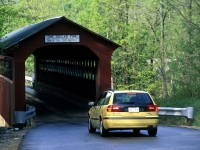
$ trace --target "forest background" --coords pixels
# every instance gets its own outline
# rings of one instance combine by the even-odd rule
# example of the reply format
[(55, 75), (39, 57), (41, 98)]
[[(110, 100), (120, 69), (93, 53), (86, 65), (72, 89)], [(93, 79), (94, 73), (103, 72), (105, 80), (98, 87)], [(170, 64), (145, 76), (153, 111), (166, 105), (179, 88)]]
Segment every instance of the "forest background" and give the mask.
[[(168, 0), (0, 0), (0, 38), (16, 29), (48, 19), (59, 16), (63, 16), (85, 27), (122, 46), (114, 52), (111, 60), (114, 89), (138, 89), (148, 91), (153, 97), (159, 106), (185, 107), (190, 106), (195, 107), (195, 119), (192, 121), (193, 125), (200, 125), (200, 46), (200, 2), (197, 0), (178, 0), (174, 1)], [(34, 76), (33, 68), (34, 64), (32, 54), (27, 60), (25, 65), (26, 69), (26, 76)], [(170, 122), (181, 119), (172, 119)], [(182, 125), (185, 121), (179, 121)], [(0, 54), (4, 54), (3, 49)]]

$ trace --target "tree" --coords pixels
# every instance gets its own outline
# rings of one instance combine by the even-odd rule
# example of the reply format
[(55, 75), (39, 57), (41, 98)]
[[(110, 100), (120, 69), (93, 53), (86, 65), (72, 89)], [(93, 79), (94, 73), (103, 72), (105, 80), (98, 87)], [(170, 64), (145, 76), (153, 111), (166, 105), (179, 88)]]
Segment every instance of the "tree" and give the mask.
[[(200, 3), (196, 0), (183, 0), (179, 1), (161, 0), (86, 0), (70, 0), (66, 1), (58, 0), (41, 1), (37, 0), (22, 0), (12, 4), (10, 0), (0, 4), (0, 13), (5, 15), (0, 15), (0, 32), (1, 36), (18, 28), (49, 18), (60, 16), (65, 16), (69, 19), (121, 45), (113, 54), (111, 62), (112, 66), (112, 73), (115, 89), (141, 89), (149, 91), (154, 97), (168, 99), (172, 98), (191, 97), (200, 97), (200, 93), (198, 90), (200, 86), (200, 71), (199, 67), (200, 63), (200, 52), (199, 48), (200, 30), (199, 18), (200, 12)], [(26, 65), (31, 66), (28, 58)]]
[(198, 96), (198, 98), (200, 94), (197, 89), (199, 88), (200, 79), (199, 78), (199, 72), (200, 74), (198, 67), (200, 63), (199, 58), (199, 23), (199, 18), (197, 17), (200, 13), (199, 8), (200, 6), (196, 0), (182, 1), (173, 2), (166, 0), (164, 2), (174, 10), (172, 15), (175, 17), (173, 18), (177, 20), (180, 21), (176, 23), (178, 28), (176, 29), (174, 33), (178, 35), (175, 40), (177, 44), (174, 44), (175, 51), (176, 55), (174, 60), (170, 67), (174, 69), (170, 71), (173, 72), (173, 83), (172, 85), (173, 89), (173, 93), (171, 93), (177, 97), (193, 97)]

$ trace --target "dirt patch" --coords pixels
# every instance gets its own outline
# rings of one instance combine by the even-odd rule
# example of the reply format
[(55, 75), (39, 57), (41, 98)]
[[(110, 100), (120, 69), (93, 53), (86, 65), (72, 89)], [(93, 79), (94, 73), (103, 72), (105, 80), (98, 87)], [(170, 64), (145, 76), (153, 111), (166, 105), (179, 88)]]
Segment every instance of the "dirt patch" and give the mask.
[(24, 127), (24, 129), (22, 130), (15, 130), (15, 128), (0, 127), (0, 149), (3, 150), (18, 150), (19, 144), (20, 144), (23, 137), (31, 127)]

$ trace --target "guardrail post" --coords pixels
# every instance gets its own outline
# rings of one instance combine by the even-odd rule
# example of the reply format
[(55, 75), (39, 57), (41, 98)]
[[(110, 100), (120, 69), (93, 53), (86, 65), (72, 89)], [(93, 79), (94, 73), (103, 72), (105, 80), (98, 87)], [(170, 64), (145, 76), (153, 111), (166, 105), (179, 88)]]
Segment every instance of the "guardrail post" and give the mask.
[(31, 106), (27, 104), (26, 107), (26, 113), (25, 111), (26, 117), (26, 122), (25, 122), (27, 126), (31, 126), (35, 124), (34, 123), (33, 117), (34, 117), (36, 113), (35, 112), (35, 107), (33, 106)]
[(186, 124), (189, 126), (191, 126), (191, 119), (195, 118), (194, 117), (194, 107), (187, 107), (187, 113)]
[(194, 107), (187, 107), (187, 118), (189, 119), (193, 119), (194, 117)]

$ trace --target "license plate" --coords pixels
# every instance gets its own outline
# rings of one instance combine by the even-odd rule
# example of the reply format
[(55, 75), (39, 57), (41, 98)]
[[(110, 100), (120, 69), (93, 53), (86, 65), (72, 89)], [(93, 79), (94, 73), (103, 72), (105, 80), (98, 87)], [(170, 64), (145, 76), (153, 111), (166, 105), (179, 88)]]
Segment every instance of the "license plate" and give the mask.
[(139, 107), (128, 107), (128, 112), (139, 112)]

